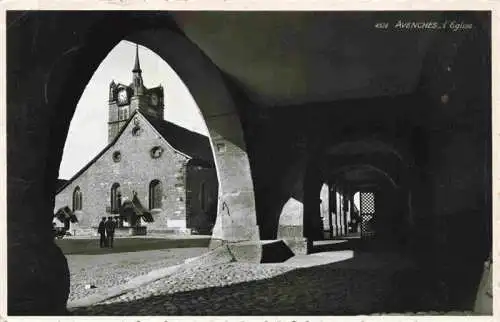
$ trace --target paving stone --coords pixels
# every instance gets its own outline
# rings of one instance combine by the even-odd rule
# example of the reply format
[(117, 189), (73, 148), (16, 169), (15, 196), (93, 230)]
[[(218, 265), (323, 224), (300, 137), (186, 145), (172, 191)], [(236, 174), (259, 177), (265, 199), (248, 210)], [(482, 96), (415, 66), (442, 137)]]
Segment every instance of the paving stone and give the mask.
[[(154, 270), (178, 264), (189, 258), (201, 255), (208, 250), (204, 248), (185, 248), (181, 249), (173, 249), (126, 253), (121, 253), (102, 255), (67, 255), (68, 264), (70, 271), (70, 288), (69, 301), (73, 301), (94, 294), (110, 287), (122, 284), (135, 277), (146, 274)], [(85, 289), (85, 284), (93, 284), (98, 287), (94, 289)]]
[[(371, 314), (375, 312), (386, 311), (403, 310), (398, 291), (403, 286), (399, 285), (413, 278), (412, 271), (397, 265), (399, 259), (383, 260), (376, 264), (364, 265), (363, 258), (358, 259), (352, 268), (345, 263), (339, 264), (335, 263), (316, 267), (298, 268), (281, 264), (258, 264), (217, 261), (211, 261), (206, 258), (202, 261), (193, 262), (173, 274), (123, 295), (106, 301), (92, 308), (81, 308), (74, 312), (83, 315), (115, 315), (119, 314), (136, 315), (287, 315), (320, 314), (334, 315), (345, 314)], [(368, 259), (373, 262), (373, 256)]]

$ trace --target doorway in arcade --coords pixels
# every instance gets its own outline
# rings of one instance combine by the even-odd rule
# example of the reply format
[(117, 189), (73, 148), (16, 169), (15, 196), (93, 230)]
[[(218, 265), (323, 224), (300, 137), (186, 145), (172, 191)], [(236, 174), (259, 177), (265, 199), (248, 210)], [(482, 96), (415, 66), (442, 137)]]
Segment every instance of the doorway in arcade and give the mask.
[(405, 207), (405, 201), (408, 197), (400, 186), (384, 171), (371, 165), (357, 165), (340, 169), (330, 174), (323, 182), (321, 186), (319, 202), (320, 219), (317, 223), (317, 229), (321, 231), (318, 239), (343, 241), (365, 246), (383, 246), (384, 248), (401, 245), (405, 242), (408, 223), (408, 213)]

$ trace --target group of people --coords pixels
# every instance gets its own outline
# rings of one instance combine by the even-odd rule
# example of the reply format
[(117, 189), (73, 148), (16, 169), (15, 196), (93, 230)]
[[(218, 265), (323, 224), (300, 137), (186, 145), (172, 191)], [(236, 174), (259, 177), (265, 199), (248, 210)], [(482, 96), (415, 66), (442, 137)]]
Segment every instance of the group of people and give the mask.
[(113, 248), (115, 229), (117, 225), (113, 217), (107, 217), (106, 221), (106, 217), (102, 217), (102, 219), (98, 227), (98, 232), (100, 235), (100, 248), (107, 248), (105, 247)]

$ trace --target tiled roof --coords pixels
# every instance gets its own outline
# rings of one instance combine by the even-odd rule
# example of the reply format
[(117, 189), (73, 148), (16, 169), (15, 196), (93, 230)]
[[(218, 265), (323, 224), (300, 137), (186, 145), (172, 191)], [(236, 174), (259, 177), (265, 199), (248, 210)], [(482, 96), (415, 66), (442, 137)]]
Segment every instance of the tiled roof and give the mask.
[(66, 185), (68, 181), (69, 180), (61, 179), (57, 179), (56, 186), (56, 191), (58, 191), (60, 187), (62, 187)]
[(206, 136), (193, 132), (167, 121), (156, 119), (141, 113), (156, 130), (161, 134), (163, 138), (177, 150), (185, 154), (194, 159), (202, 160), (208, 162), (213, 163), (213, 156), (209, 140)]

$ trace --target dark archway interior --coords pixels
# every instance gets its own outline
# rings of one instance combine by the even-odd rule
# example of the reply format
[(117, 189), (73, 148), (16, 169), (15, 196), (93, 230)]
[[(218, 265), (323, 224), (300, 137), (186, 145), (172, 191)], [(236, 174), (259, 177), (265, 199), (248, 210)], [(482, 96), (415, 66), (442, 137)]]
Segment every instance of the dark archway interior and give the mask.
[[(324, 153), (309, 165), (308, 178), (304, 178), (304, 182), (308, 184), (303, 190), (316, 191), (316, 197), (305, 200), (304, 209), (318, 209), (313, 213), (304, 212), (304, 222), (311, 222), (309, 234), (314, 239), (358, 237), (365, 240), (385, 241), (386, 244), (397, 244), (401, 242), (410, 227), (409, 209), (405, 209), (405, 202), (408, 198), (411, 159), (406, 161), (400, 152), (390, 145), (379, 140), (357, 138), (357, 140), (347, 140), (332, 146), (324, 148)], [(373, 194), (373, 200), (366, 200), (366, 193)], [(326, 188), (328, 193), (322, 191)]]
[[(324, 183), (328, 188), (330, 192), (325, 200), (329, 203), (328, 211), (331, 218), (327, 221), (330, 227), (326, 228), (324, 218), (322, 221), (323, 239), (336, 239), (344, 237), (363, 239), (365, 244), (379, 242), (380, 246), (387, 247), (399, 247), (407, 236), (403, 235), (409, 230), (409, 214), (405, 207), (408, 196), (402, 185), (391, 177), (387, 172), (369, 164), (354, 164), (335, 170)], [(366, 193), (373, 194), (373, 200), (366, 200)], [(328, 231), (327, 236), (324, 231)]]
[[(395, 209), (404, 214), (401, 224), (380, 224), (385, 236), (403, 235), (407, 240), (408, 248), (435, 277), (435, 283), (445, 283), (449, 308), (469, 309), (477, 287), (483, 263), (492, 250), (491, 215), (491, 18), (488, 12), (232, 12), (7, 12), (7, 160), (8, 292), (9, 314), (65, 314), (69, 280), (66, 260), (52, 240), (51, 229), (56, 182), (65, 140), (77, 102), (92, 74), (108, 52), (123, 38), (138, 42), (159, 53), (184, 81), (200, 107), (209, 129), (212, 146), (225, 146), (213, 153), (219, 177), (219, 206), (214, 240), (231, 243), (278, 238), (283, 221), (297, 215), (303, 217), (293, 238), (313, 240), (320, 237), (317, 200), (323, 182), (342, 183), (356, 190), (373, 184), (387, 193), (381, 202), (392, 205), (395, 198), (402, 201)], [(393, 23), (403, 18), (409, 20), (461, 20), (470, 22), (475, 28), (458, 32), (436, 31), (408, 32), (378, 30), (372, 26), (381, 19)], [(258, 247), (250, 252), (252, 261), (260, 256)], [(295, 200), (294, 208), (284, 207), (291, 198)]]

